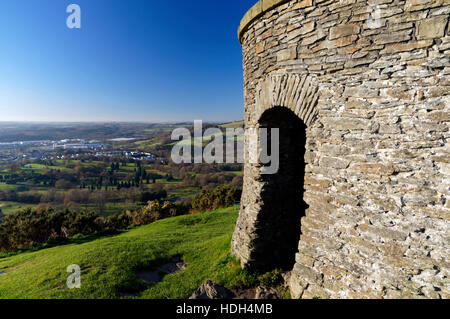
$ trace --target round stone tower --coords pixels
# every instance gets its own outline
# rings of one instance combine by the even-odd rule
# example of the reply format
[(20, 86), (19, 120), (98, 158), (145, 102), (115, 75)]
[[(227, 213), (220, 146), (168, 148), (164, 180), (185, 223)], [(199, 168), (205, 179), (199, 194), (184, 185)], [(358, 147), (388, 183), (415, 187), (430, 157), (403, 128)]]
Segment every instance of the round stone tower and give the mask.
[[(244, 267), (265, 271), (278, 268), (290, 271), (288, 282), (293, 298), (409, 298), (413, 297), (450, 298), (450, 53), (449, 0), (261, 0), (243, 18), (238, 33), (243, 51), (245, 110), (245, 128), (279, 128), (280, 166), (277, 174), (265, 175), (260, 172), (264, 165), (246, 162), (241, 210), (231, 248)], [(251, 149), (250, 140), (246, 137), (247, 152)]]

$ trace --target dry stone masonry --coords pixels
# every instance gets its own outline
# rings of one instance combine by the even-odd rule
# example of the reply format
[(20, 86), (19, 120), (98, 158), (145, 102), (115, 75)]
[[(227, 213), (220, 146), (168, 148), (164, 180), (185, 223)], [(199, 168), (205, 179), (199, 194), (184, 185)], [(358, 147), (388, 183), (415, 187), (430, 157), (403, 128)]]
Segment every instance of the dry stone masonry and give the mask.
[(280, 127), (280, 172), (273, 176), (260, 175), (261, 165), (246, 163), (241, 210), (231, 248), (244, 267), (266, 270), (281, 268), (290, 271), (288, 282), (293, 298), (450, 298), (450, 49), (450, 0), (261, 0), (246, 14), (238, 31), (243, 51), (245, 122), (247, 128)]

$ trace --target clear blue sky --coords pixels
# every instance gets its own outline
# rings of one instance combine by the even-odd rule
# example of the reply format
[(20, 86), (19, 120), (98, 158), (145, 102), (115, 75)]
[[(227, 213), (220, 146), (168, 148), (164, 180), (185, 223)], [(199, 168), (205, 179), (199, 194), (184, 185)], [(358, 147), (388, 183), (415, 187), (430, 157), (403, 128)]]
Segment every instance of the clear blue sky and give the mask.
[[(0, 121), (136, 121), (147, 122), (204, 120), (209, 121), (227, 121), (243, 118), (242, 67), (242, 53), (237, 37), (237, 28), (242, 17), (256, 0), (75, 0), (0, 0)], [(66, 28), (66, 7), (71, 3), (79, 4), (82, 11), (82, 28), (78, 30)]]

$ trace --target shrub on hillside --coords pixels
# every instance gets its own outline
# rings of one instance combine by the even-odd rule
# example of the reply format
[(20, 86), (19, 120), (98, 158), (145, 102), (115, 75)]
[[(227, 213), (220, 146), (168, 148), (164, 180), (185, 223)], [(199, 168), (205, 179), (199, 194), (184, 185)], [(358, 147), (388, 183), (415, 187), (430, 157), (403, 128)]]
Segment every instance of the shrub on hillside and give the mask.
[(119, 214), (115, 214), (107, 217), (104, 221), (104, 228), (108, 230), (113, 230), (126, 229), (132, 225), (131, 220), (131, 219), (126, 212)]
[(189, 212), (190, 206), (183, 203), (174, 203), (166, 202), (162, 205), (155, 200), (143, 208), (104, 218), (94, 213), (79, 213), (68, 209), (61, 211), (57, 211), (50, 207), (40, 206), (39, 210), (25, 209), (12, 214), (3, 218), (0, 224), (0, 251), (10, 251), (27, 248), (53, 240), (60, 238), (72, 238), (78, 235), (86, 235), (106, 230), (117, 230), (126, 229), (132, 226), (138, 226), (148, 224), (161, 219), (187, 214)]
[(238, 200), (239, 202), (242, 193), (242, 189), (238, 187), (220, 186), (210, 190), (203, 190), (200, 194), (196, 195), (192, 202), (192, 210), (195, 212), (214, 210), (219, 208), (233, 206)]
[(173, 203), (166, 201), (162, 205), (156, 200), (148, 203), (148, 205), (138, 210), (131, 212), (127, 212), (127, 213), (131, 220), (131, 224), (136, 226), (148, 224), (154, 222), (158, 220), (187, 214), (189, 212), (190, 206), (182, 203)]
[(0, 228), (0, 251), (8, 251), (18, 249), (26, 248), (49, 241), (51, 239), (62, 237), (69, 238), (77, 234), (81, 234), (85, 235), (99, 231), (101, 228), (97, 215), (92, 213), (78, 213), (68, 210), (60, 211), (56, 211), (52, 208), (45, 209), (38, 213), (34, 210), (28, 208), (10, 215), (3, 219)]
[(167, 197), (167, 191), (163, 189), (155, 192), (153, 192), (145, 191), (140, 193), (140, 196), (139, 201), (144, 202), (152, 201), (157, 200), (161, 200)]

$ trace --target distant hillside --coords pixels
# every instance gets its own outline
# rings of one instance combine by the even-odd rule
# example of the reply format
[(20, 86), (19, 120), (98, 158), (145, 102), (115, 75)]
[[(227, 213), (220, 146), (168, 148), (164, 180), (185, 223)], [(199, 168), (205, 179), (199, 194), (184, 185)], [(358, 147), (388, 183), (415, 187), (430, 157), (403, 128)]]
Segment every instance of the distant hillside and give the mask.
[(244, 126), (244, 121), (234, 121), (236, 122), (225, 123), (220, 125), (219, 127), (224, 128), (243, 128)]
[(88, 140), (91, 139), (105, 140), (119, 138), (146, 138), (160, 134), (164, 132), (170, 132), (176, 127), (192, 125), (188, 123), (176, 124), (153, 124), (131, 123), (58, 123), (54, 124), (50, 123), (10, 123), (0, 122), (0, 142), (25, 141), (48, 140), (53, 140), (72, 139), (79, 138)]
[[(0, 143), (4, 142), (23, 141), (50, 140), (72, 139), (79, 138), (88, 140), (93, 139), (104, 140), (120, 138), (127, 138), (144, 139), (151, 138), (164, 133), (170, 134), (175, 128), (182, 127), (190, 127), (194, 124), (192, 122), (186, 123), (167, 124), (161, 123), (152, 124), (140, 123), (16, 123), (0, 122)], [(228, 128), (243, 127), (244, 121), (239, 121), (217, 125), (222, 128)], [(207, 124), (205, 121), (204, 126), (214, 126), (217, 124)]]

